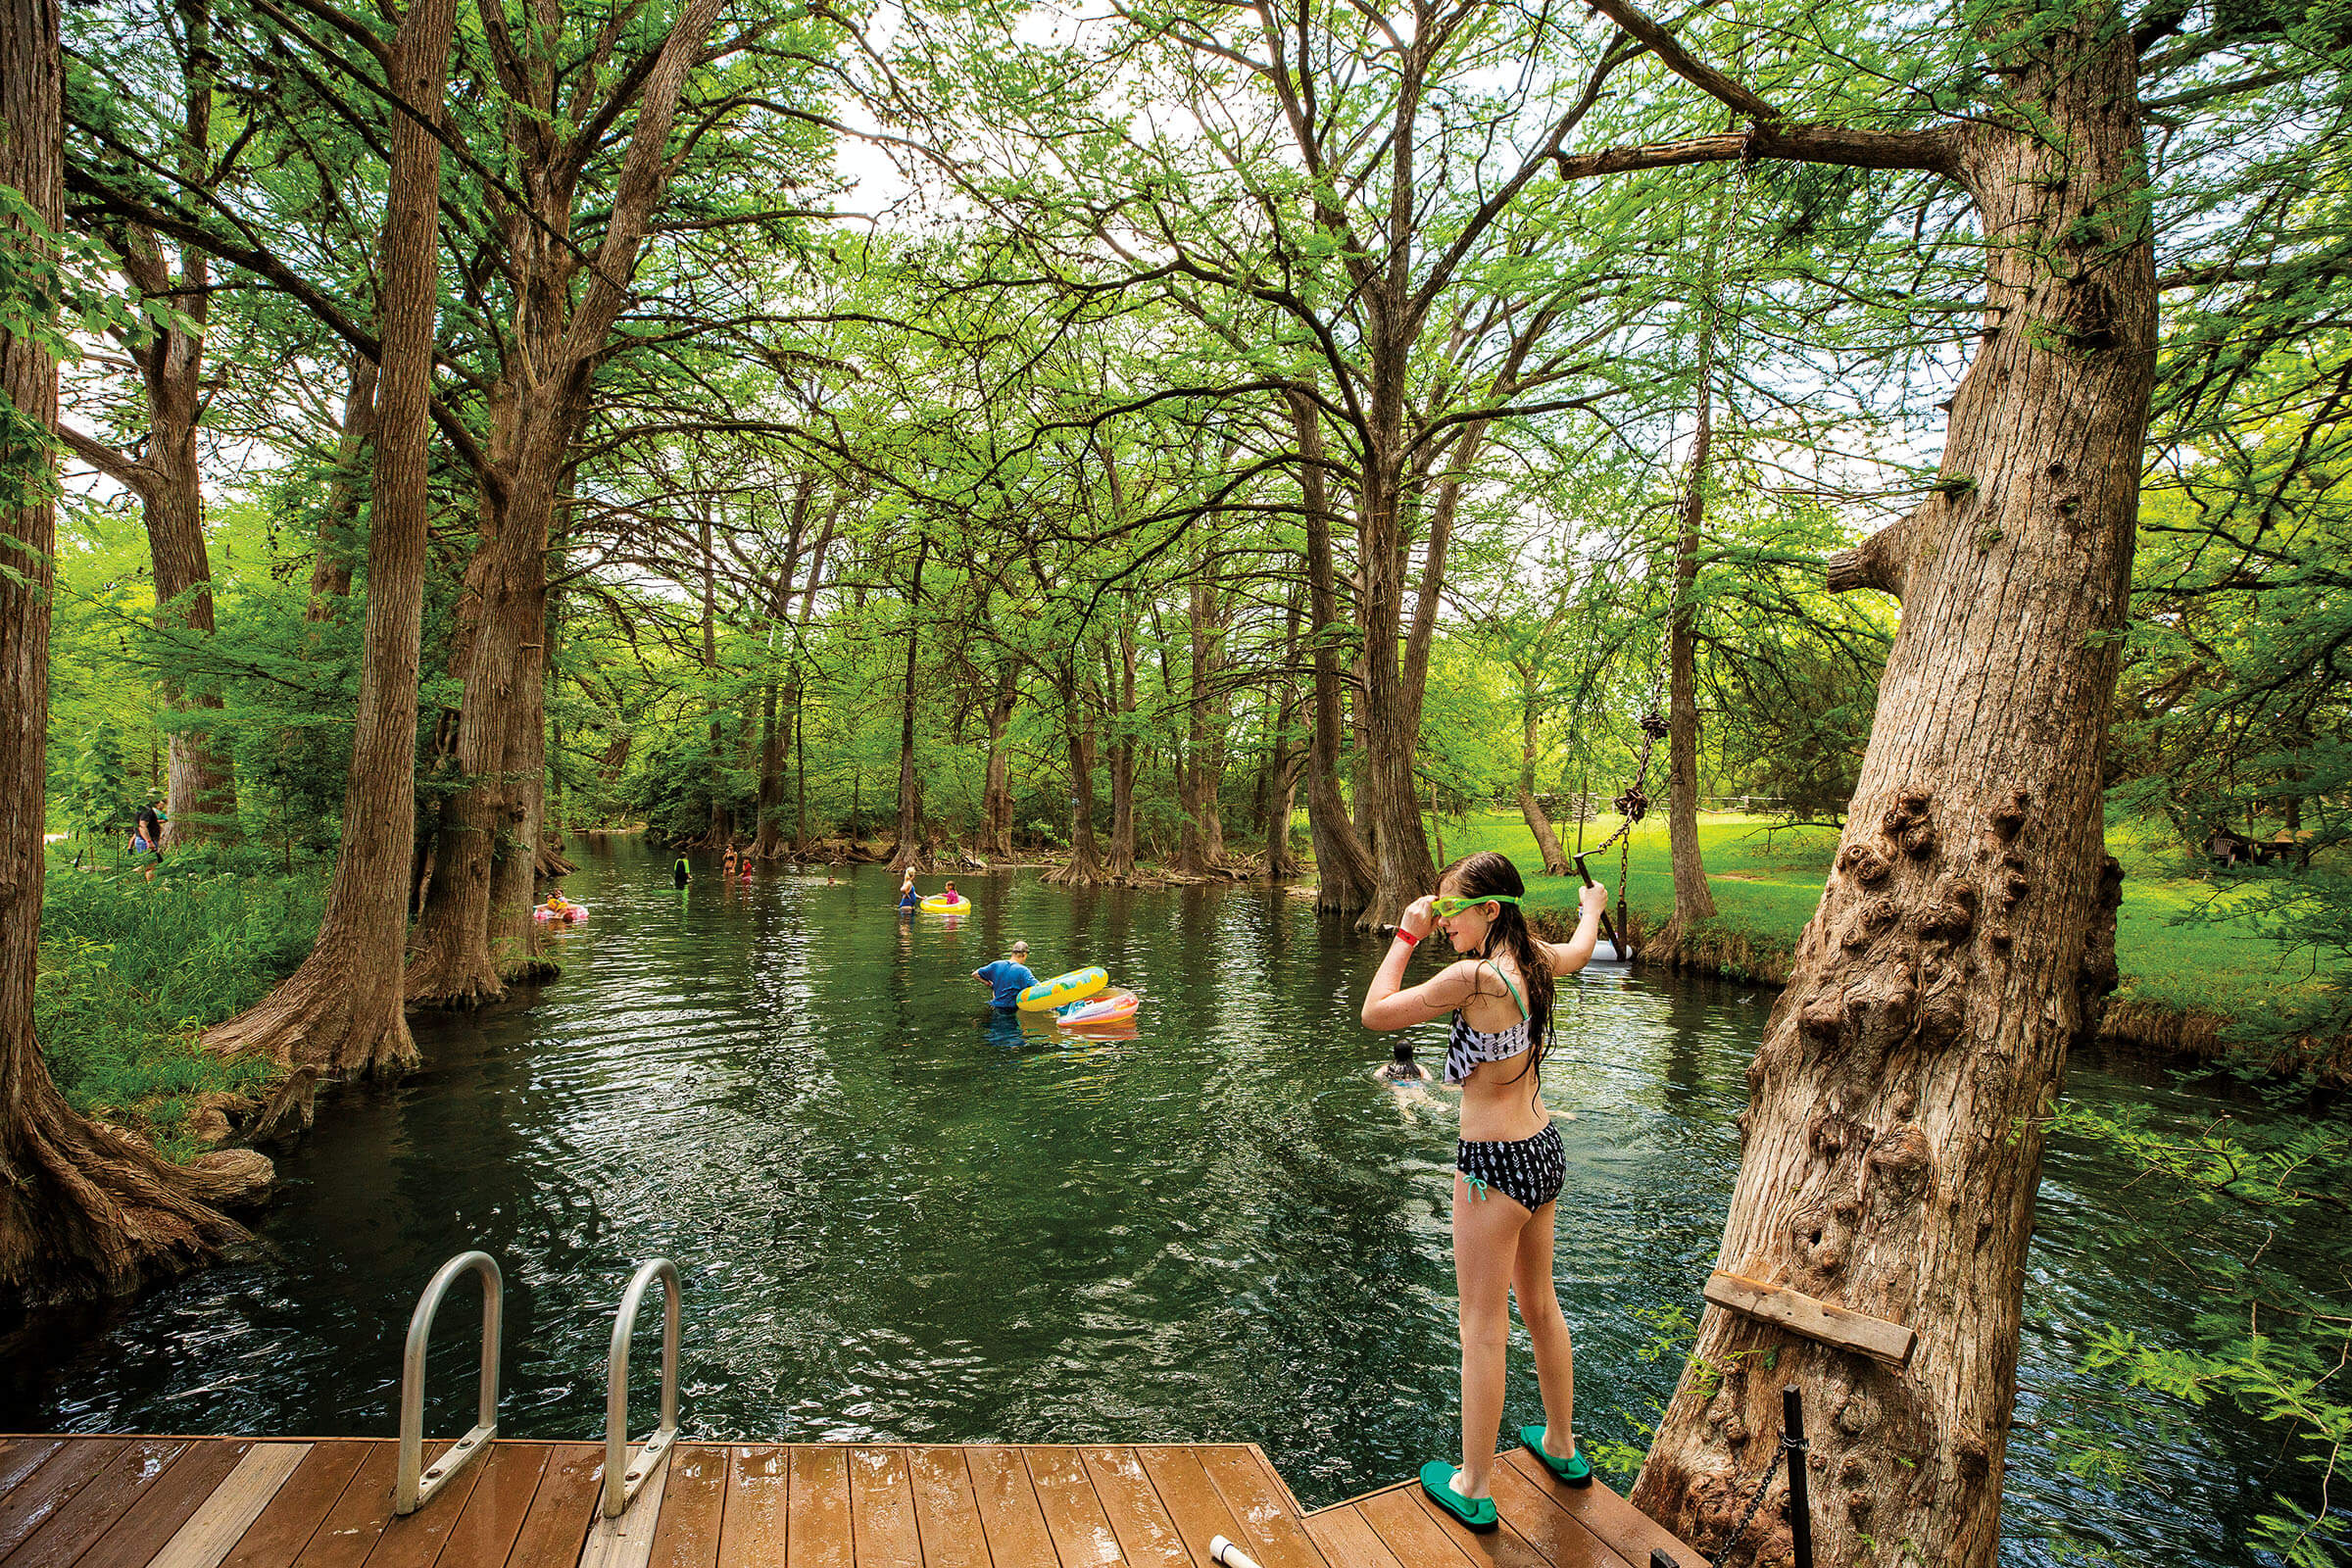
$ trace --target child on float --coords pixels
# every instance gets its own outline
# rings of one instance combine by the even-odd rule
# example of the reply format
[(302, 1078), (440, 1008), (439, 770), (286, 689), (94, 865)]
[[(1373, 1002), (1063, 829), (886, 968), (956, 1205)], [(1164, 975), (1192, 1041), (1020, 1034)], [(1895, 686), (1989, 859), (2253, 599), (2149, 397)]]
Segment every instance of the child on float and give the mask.
[[(1565, 1151), (1541, 1098), (1540, 1068), (1550, 1035), (1554, 977), (1582, 970), (1592, 954), (1606, 895), (1600, 887), (1584, 889), (1576, 933), (1563, 945), (1537, 940), (1521, 911), (1524, 884), (1508, 858), (1487, 851), (1457, 860), (1441, 874), (1437, 896), (1420, 898), (1405, 910), (1360, 1011), (1365, 1027), (1391, 1032), (1452, 1015), (1444, 1078), (1463, 1089), (1451, 1213), (1463, 1379), (1460, 1467), (1436, 1459), (1421, 1468), (1420, 1483), (1435, 1502), (1475, 1530), (1494, 1529), (1497, 1519), (1490, 1486), (1504, 1396), (1510, 1297), (1515, 1295), (1533, 1346), (1546, 1423), (1520, 1428), (1520, 1439), (1559, 1480), (1589, 1483), (1592, 1469), (1572, 1439), (1573, 1348), (1553, 1285), (1553, 1219), (1565, 1173)], [(1434, 929), (1444, 932), (1455, 953), (1469, 956), (1409, 990), (1402, 983), (1412, 948)]]

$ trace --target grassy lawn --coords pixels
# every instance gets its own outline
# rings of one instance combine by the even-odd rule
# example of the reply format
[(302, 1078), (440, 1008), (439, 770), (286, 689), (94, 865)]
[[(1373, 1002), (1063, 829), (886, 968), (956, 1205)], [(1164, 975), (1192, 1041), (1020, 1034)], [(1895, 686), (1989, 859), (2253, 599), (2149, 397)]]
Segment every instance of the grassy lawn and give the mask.
[[(2230, 894), (2227, 881), (2197, 880), (2176, 852), (2116, 832), (2109, 845), (2128, 871), (2118, 936), (2122, 999), (2180, 1011), (2201, 1010), (2230, 1017), (2247, 1000), (2309, 984), (2308, 977), (2281, 965), (2276, 945), (2239, 926), (2176, 924), (2180, 915)], [(1838, 838), (1832, 830), (1803, 828), (1767, 832), (1767, 818), (1707, 813), (1700, 822), (1701, 850), (1724, 929), (1776, 956), (1789, 953), (1816, 907)], [(1654, 930), (1672, 911), (1672, 889), (1665, 818), (1661, 808), (1633, 832), (1626, 894), (1642, 927)], [(1446, 858), (1491, 849), (1509, 855), (1525, 874), (1541, 862), (1531, 835), (1517, 811), (1480, 813), (1441, 824)], [(1573, 908), (1577, 899), (1577, 879), (1538, 875), (1528, 876), (1534, 907)], [(1590, 862), (1595, 878), (1615, 888), (1619, 855)], [(1585, 843), (1596, 843), (1616, 827), (1617, 818), (1605, 817), (1586, 827)], [(1562, 847), (1575, 854), (1575, 827), (1561, 824)]]

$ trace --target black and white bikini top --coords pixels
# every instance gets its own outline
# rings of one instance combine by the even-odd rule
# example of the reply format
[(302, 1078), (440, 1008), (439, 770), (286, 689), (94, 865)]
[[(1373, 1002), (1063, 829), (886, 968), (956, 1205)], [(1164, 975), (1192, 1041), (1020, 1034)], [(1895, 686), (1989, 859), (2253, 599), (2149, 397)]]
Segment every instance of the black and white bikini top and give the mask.
[(1502, 981), (1521, 1013), (1520, 1020), (1500, 1031), (1489, 1032), (1471, 1028), (1460, 1010), (1454, 1011), (1444, 1071), (1444, 1081), (1448, 1084), (1463, 1084), (1479, 1064), (1506, 1059), (1529, 1050), (1532, 1044), (1531, 1027), (1527, 1006), (1517, 987), (1499, 967), (1488, 959), (1486, 966), (1493, 969)]

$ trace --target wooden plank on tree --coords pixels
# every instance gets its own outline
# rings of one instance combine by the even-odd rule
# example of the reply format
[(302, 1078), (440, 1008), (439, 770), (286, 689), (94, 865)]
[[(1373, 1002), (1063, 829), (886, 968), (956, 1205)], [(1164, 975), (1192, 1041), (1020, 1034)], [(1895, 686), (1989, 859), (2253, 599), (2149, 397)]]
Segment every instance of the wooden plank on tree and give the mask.
[(68, 1441), (0, 1498), (0, 1560), (11, 1553), (111, 1465), (122, 1445), (119, 1439), (76, 1439)]
[(217, 1568), (289, 1568), (335, 1506), (371, 1446), (364, 1441), (323, 1441), (308, 1446), (308, 1453), (220, 1563)]
[(795, 1446), (790, 1452), (787, 1568), (852, 1568), (852, 1539), (847, 1459), (844, 1450), (814, 1446)]
[(1571, 1486), (1560, 1481), (1524, 1447), (1511, 1450), (1497, 1464), (1511, 1467), (1588, 1528), (1623, 1559), (1645, 1568), (1653, 1550), (1664, 1549), (1679, 1568), (1706, 1568), (1706, 1558), (1597, 1480), (1583, 1486)]
[[(243, 1455), (235, 1467), (178, 1528), (149, 1564), (149, 1568), (218, 1568), (312, 1452), (313, 1445), (301, 1443), (256, 1443)], [(289, 1548), (281, 1561), (290, 1562), (293, 1553)]]
[(725, 1504), (721, 1522), (718, 1568), (777, 1568), (788, 1561), (788, 1501), (791, 1450), (782, 1445), (739, 1445), (732, 1446)]
[[(579, 1561), (579, 1568), (647, 1568), (664, 1500), (666, 1483), (675, 1455), (675, 1447), (663, 1453), (651, 1473), (646, 1476), (636, 1496), (618, 1517), (604, 1517), (600, 1510), (591, 1526)], [(632, 1463), (639, 1449), (633, 1447), (626, 1451)]]
[(1121, 1545), (1090, 1480), (1082, 1458), (1074, 1448), (1035, 1446), (1021, 1449), (1046, 1523), (1063, 1568), (1088, 1568), (1121, 1562)]
[(1029, 1471), (1019, 1449), (1007, 1446), (970, 1446), (961, 1450), (972, 1480), (975, 1499), (995, 1568), (1057, 1568), (1058, 1560)]
[(1918, 1336), (1909, 1328), (1812, 1298), (1792, 1290), (1719, 1270), (1709, 1277), (1702, 1294), (1708, 1302), (1781, 1327), (1817, 1342), (1860, 1353), (1899, 1368), (1909, 1364)]
[(894, 1448), (858, 1446), (849, 1450), (848, 1467), (852, 1501), (852, 1533), (855, 1568), (922, 1568), (922, 1555), (912, 1494), (902, 1455)]
[(35, 1529), (5, 1559), (11, 1568), (68, 1568), (122, 1516), (143, 1493), (159, 1481), (189, 1445), (175, 1440), (137, 1439), (116, 1445), (103, 1467)]
[(1190, 1450), (1241, 1526), (1233, 1538), (1265, 1568), (1325, 1568), (1326, 1554), (1303, 1527), (1303, 1517), (1293, 1495), (1255, 1446), (1198, 1446)]
[(723, 1446), (696, 1444), (674, 1447), (663, 1506), (652, 1547), (651, 1568), (716, 1568), (722, 1516), (726, 1501), (729, 1450)]
[(955, 1446), (919, 1446), (906, 1450), (906, 1468), (913, 1495), (924, 1568), (991, 1568), (991, 1557), (971, 1480), (962, 1453)]

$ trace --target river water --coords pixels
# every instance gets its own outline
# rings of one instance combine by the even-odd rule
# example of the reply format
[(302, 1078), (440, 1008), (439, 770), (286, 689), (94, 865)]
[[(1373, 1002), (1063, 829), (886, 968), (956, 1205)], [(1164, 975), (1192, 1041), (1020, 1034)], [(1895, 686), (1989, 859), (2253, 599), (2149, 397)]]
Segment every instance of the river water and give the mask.
[[(565, 974), (531, 998), (417, 1030), (427, 1068), (389, 1091), (333, 1097), (311, 1137), (278, 1156), (286, 1190), (261, 1224), (263, 1251), (96, 1316), (51, 1320), (14, 1342), (0, 1389), (0, 1430), (392, 1434), (402, 1338), (418, 1290), (443, 1258), (479, 1246), (506, 1270), (505, 1435), (600, 1437), (610, 1318), (635, 1261), (665, 1254), (684, 1279), (683, 1425), (691, 1436), (816, 1441), (1258, 1441), (1309, 1507), (1404, 1477), (1455, 1446), (1456, 1360), (1446, 1211), (1453, 1126), (1444, 1092), (1397, 1093), (1369, 1076), (1389, 1048), (1354, 1019), (1378, 948), (1264, 887), (1071, 894), (1023, 873), (958, 879), (977, 902), (968, 917), (899, 919), (883, 870), (671, 887), (665, 860), (631, 839), (590, 839), (567, 890), (591, 914), (549, 935)], [(1565, 984), (1546, 1090), (1570, 1151), (1558, 1250), (1559, 1289), (1577, 1338), (1579, 1429), (1625, 1442), (1672, 1390), (1679, 1358), (1643, 1356), (1661, 1310), (1697, 1311), (1735, 1168), (1744, 1070), (1772, 998), (1751, 988), (1617, 974)], [(2151, 1457), (2151, 1478), (2094, 1485), (2069, 1476), (2067, 1430), (2097, 1417), (2073, 1367), (2086, 1330), (2105, 1321), (2175, 1337), (2194, 1306), (2148, 1260), (2102, 1246), (2103, 1214), (2132, 1173), (2061, 1142), (2051, 1152), (2028, 1289), (2019, 1418), (2006, 1493), (2004, 1563), (2061, 1562), (2060, 1525), (2135, 1562), (2254, 1564), (2241, 1537), (2274, 1456), (2259, 1431), (2211, 1411), (2194, 1450)], [(1041, 974), (1097, 963), (1146, 999), (1130, 1035), (1074, 1039), (995, 1014), (970, 972), (1019, 936)], [(475, 1292), (456, 1290), (436, 1340), (427, 1425), (454, 1430), (471, 1420)], [(2193, 1097), (2079, 1069), (2071, 1092), (2200, 1114)], [(642, 1431), (654, 1412), (660, 1316), (645, 1314), (633, 1406)], [(1542, 1415), (1523, 1341), (1515, 1349), (1505, 1431)], [(1421, 1033), (1423, 1061), (1442, 1059), (1442, 1025)]]

